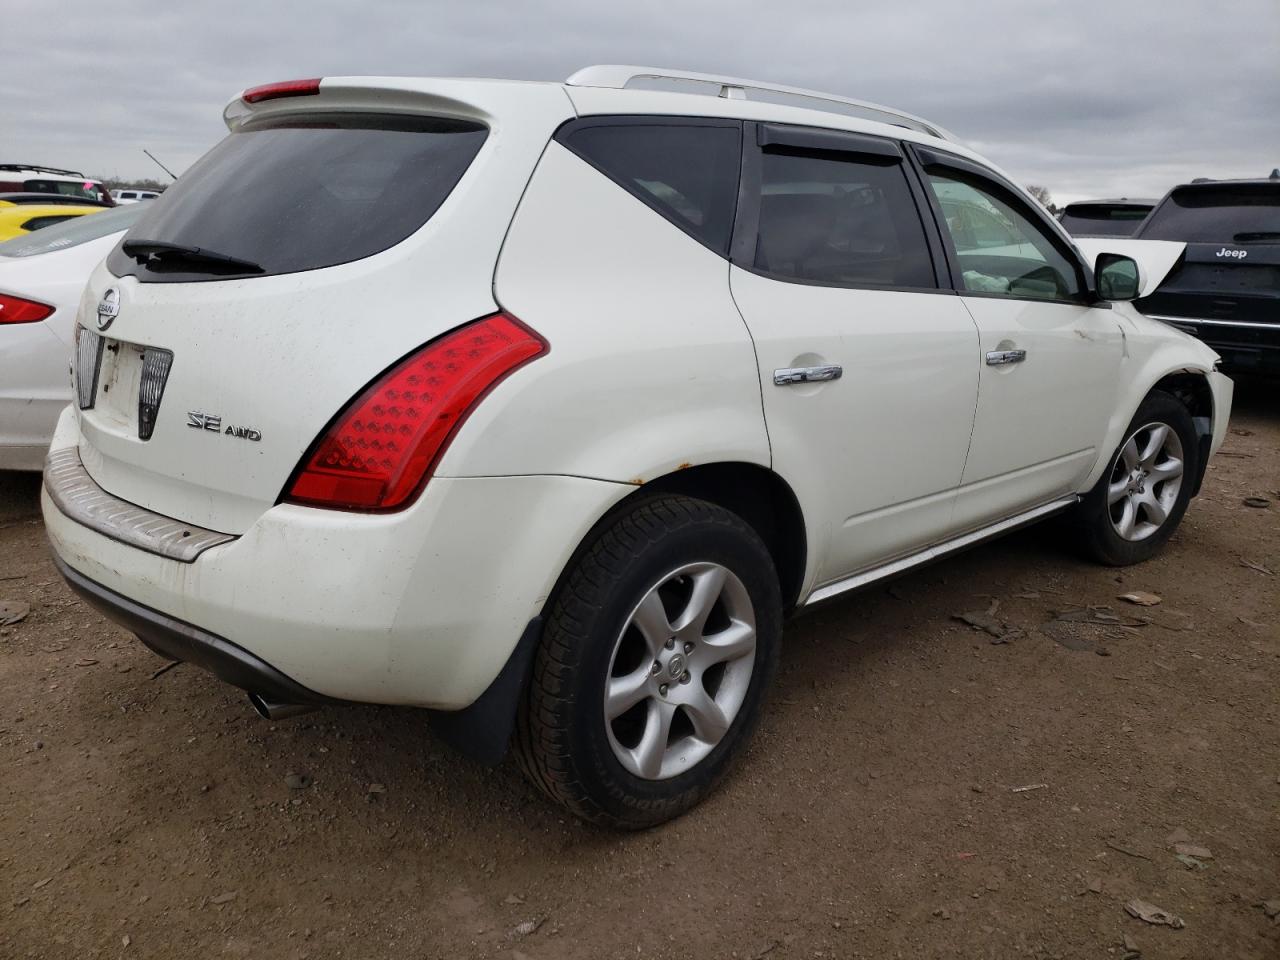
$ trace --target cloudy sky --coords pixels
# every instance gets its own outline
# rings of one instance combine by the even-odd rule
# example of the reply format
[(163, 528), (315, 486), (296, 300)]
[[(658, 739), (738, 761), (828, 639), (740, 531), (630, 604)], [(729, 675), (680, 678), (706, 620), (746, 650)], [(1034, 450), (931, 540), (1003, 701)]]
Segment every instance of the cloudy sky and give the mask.
[(1280, 0), (967, 0), (788, 0), (784, 2), (669, 0), (471, 0), (390, 0), (282, 2), (116, 0), (112, 2), (5, 0), (0, 55), (0, 160), (76, 168), (96, 176), (152, 177), (160, 172), (141, 152), (146, 146), (178, 173), (222, 136), (221, 108), (240, 89), (273, 80), (326, 75), (467, 75), (559, 80), (589, 62), (648, 64), (743, 76), (826, 90), (895, 106), (938, 121), (1023, 182), (1047, 185), (1058, 201), (1089, 196), (1159, 196), (1172, 184), (1198, 176), (1257, 176), (1280, 165)]

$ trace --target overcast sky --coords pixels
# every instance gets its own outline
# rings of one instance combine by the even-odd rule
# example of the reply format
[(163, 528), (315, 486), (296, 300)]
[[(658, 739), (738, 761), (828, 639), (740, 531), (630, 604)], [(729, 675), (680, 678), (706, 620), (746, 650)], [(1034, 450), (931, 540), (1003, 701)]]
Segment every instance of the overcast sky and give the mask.
[(1280, 0), (1234, 0), (1229, 4), (1196, 0), (794, 0), (766, 3), (683, 0), (565, 0), (466, 2), (380, 0), (284, 2), (114, 0), (110, 2), (5, 0), (0, 41), (0, 159), (74, 168), (96, 176), (148, 177), (160, 172), (140, 151), (146, 146), (179, 173), (222, 136), (221, 110), (228, 99), (249, 85), (298, 77), (351, 74), (482, 76), (559, 80), (589, 63), (633, 63), (729, 74), (821, 89), (891, 105), (940, 123), (1025, 183), (1045, 184), (1059, 201), (1092, 196), (1159, 196), (1172, 184), (1198, 176), (1259, 176), (1280, 165)]

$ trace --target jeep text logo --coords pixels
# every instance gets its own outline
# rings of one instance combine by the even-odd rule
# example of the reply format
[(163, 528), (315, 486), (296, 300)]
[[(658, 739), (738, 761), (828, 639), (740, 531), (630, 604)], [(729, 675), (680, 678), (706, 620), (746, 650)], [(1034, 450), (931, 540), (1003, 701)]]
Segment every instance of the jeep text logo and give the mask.
[(1216, 257), (1223, 258), (1243, 259), (1247, 257), (1249, 251), (1240, 249), (1229, 249), (1224, 247), (1214, 254)]

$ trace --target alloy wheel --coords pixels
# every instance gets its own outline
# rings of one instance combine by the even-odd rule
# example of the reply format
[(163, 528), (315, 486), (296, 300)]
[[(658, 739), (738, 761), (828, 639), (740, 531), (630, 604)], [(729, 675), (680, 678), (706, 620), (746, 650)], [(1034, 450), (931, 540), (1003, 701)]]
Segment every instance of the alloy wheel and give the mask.
[(1113, 528), (1120, 537), (1129, 541), (1142, 541), (1157, 532), (1172, 511), (1182, 485), (1184, 468), (1184, 451), (1178, 434), (1169, 424), (1154, 422), (1137, 428), (1122, 446), (1112, 466), (1107, 493), (1108, 510)]
[(757, 638), (754, 610), (744, 584), (731, 570), (713, 562), (689, 563), (665, 575), (647, 591), (630, 615), (615, 644), (603, 698), (604, 718), (612, 752), (625, 769), (642, 779), (663, 780), (688, 771), (709, 754), (728, 732), (747, 695), (754, 666)]

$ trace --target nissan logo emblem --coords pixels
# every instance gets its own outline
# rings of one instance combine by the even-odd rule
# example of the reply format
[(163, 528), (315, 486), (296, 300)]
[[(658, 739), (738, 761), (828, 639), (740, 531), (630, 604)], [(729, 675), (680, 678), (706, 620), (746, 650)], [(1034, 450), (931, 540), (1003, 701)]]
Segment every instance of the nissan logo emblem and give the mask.
[(104, 294), (97, 307), (97, 327), (99, 331), (105, 331), (119, 314), (119, 303), (120, 297), (117, 289), (111, 288)]

